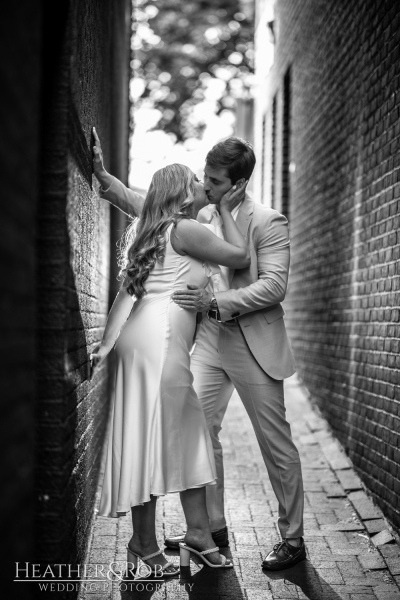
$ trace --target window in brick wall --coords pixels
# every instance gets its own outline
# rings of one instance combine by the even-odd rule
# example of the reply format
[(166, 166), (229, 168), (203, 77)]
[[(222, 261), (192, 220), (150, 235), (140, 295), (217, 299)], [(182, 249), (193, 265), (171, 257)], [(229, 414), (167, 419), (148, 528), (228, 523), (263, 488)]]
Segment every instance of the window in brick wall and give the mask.
[(282, 206), (281, 211), (289, 220), (290, 214), (290, 166), (291, 130), (292, 126), (291, 119), (291, 71), (289, 67), (285, 75), (283, 85), (283, 112), (282, 135)]
[(271, 207), (275, 209), (276, 201), (276, 153), (277, 119), (277, 100), (275, 95), (273, 100), (272, 109), (271, 137)]

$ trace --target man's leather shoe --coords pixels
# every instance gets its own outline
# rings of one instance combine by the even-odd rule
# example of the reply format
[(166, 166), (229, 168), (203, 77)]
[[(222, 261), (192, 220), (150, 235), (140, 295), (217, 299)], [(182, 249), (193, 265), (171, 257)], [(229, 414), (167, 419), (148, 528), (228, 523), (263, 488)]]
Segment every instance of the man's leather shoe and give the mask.
[[(228, 531), (227, 526), (217, 531), (211, 533), (213, 540), (219, 548), (227, 547), (229, 546)], [(165, 544), (169, 549), (179, 550), (179, 543), (184, 542), (185, 534), (183, 533), (178, 535), (165, 538)]]
[(301, 545), (297, 547), (290, 545), (288, 541), (284, 540), (274, 546), (272, 551), (267, 555), (262, 564), (262, 568), (269, 570), (280, 570), (289, 568), (307, 557), (303, 538), (301, 538)]

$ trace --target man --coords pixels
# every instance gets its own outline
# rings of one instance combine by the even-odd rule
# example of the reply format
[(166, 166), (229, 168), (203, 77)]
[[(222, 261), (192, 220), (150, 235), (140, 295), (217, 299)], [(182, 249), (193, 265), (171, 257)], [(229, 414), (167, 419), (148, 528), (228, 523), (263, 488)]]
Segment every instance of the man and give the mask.
[[(197, 218), (201, 222), (214, 224), (218, 235), (223, 236), (222, 222), (217, 211), (222, 196), (234, 186), (243, 193), (236, 192), (241, 202), (232, 213), (239, 229), (249, 243), (252, 261), (248, 268), (236, 270), (221, 267), (221, 274), (214, 279), (214, 293), (188, 285), (188, 290), (180, 290), (173, 295), (173, 300), (184, 309), (199, 312), (207, 311), (207, 317), (202, 320), (196, 335), (196, 342), (191, 361), (195, 389), (204, 410), (213, 443), (218, 478), (217, 485), (207, 487), (207, 507), (214, 541), (221, 547), (229, 545), (224, 509), (224, 479), (222, 449), (218, 436), (229, 400), (235, 387), (251, 420), (279, 507), (278, 525), (282, 539), (267, 556), (261, 565), (266, 569), (274, 570), (286, 569), (306, 557), (303, 537), (303, 512), (304, 498), (300, 460), (285, 415), (283, 379), (293, 374), (295, 367), (283, 320), (284, 312), (280, 303), (285, 298), (289, 265), (289, 243), (287, 219), (276, 211), (254, 202), (244, 191), (254, 168), (255, 158), (251, 145), (239, 138), (231, 137), (215, 145), (207, 155), (204, 173), (204, 189), (211, 204), (200, 211)], [(140, 215), (144, 200), (106, 172), (103, 165), (100, 141), (95, 131), (94, 172), (101, 185), (101, 196), (131, 216)], [(166, 538), (166, 546), (178, 548), (183, 535)]]

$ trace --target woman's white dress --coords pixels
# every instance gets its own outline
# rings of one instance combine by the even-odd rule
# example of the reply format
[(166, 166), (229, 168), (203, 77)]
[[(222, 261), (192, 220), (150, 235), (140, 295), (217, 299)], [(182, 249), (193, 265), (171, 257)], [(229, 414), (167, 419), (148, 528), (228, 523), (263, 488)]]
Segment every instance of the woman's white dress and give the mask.
[(190, 369), (190, 355), (196, 323), (196, 314), (178, 307), (170, 298), (175, 289), (185, 289), (189, 283), (205, 288), (212, 273), (219, 269), (190, 256), (177, 254), (170, 243), (171, 225), (166, 234), (166, 250), (163, 264), (157, 262), (145, 283), (147, 293), (135, 305), (119, 336), (115, 348), (117, 363), (115, 387), (105, 473), (99, 511), (102, 516), (114, 517), (129, 512), (131, 507), (150, 501), (150, 495), (158, 496), (215, 483), (216, 475), (212, 444), (202, 409), (192, 385), (193, 378)]

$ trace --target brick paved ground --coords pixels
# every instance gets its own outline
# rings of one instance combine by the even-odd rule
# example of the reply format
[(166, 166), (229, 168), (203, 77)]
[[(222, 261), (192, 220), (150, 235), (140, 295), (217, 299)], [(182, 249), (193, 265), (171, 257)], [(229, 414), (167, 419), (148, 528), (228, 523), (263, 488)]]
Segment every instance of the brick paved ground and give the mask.
[[(314, 412), (296, 378), (292, 377), (286, 383), (287, 410), (294, 437), (302, 458), (305, 487), (305, 537), (309, 559), (288, 570), (272, 574), (261, 571), (261, 560), (278, 539), (276, 524), (276, 503), (249, 420), (237, 395), (232, 398), (227, 414), (222, 435), (225, 452), (227, 515), (230, 532), (230, 549), (223, 553), (234, 558), (235, 570), (215, 571), (192, 564), (190, 572), (163, 583), (128, 582), (118, 583), (104, 582), (100, 573), (95, 578), (95, 564), (104, 564), (105, 573), (111, 561), (125, 561), (125, 546), (131, 534), (130, 517), (115, 520), (97, 517), (94, 524), (90, 550), (87, 562), (92, 565), (88, 570), (90, 577), (100, 582), (87, 584), (88, 589), (81, 591), (80, 600), (176, 600), (187, 599), (194, 600), (279, 600), (299, 599), (322, 600), (400, 600), (400, 548), (392, 536), (380, 512), (368, 498), (340, 446), (330, 434), (326, 422)], [(157, 534), (161, 545), (165, 534), (178, 531), (184, 521), (177, 494), (159, 500), (157, 524)], [(178, 553), (170, 552), (174, 559), (178, 563)]]

